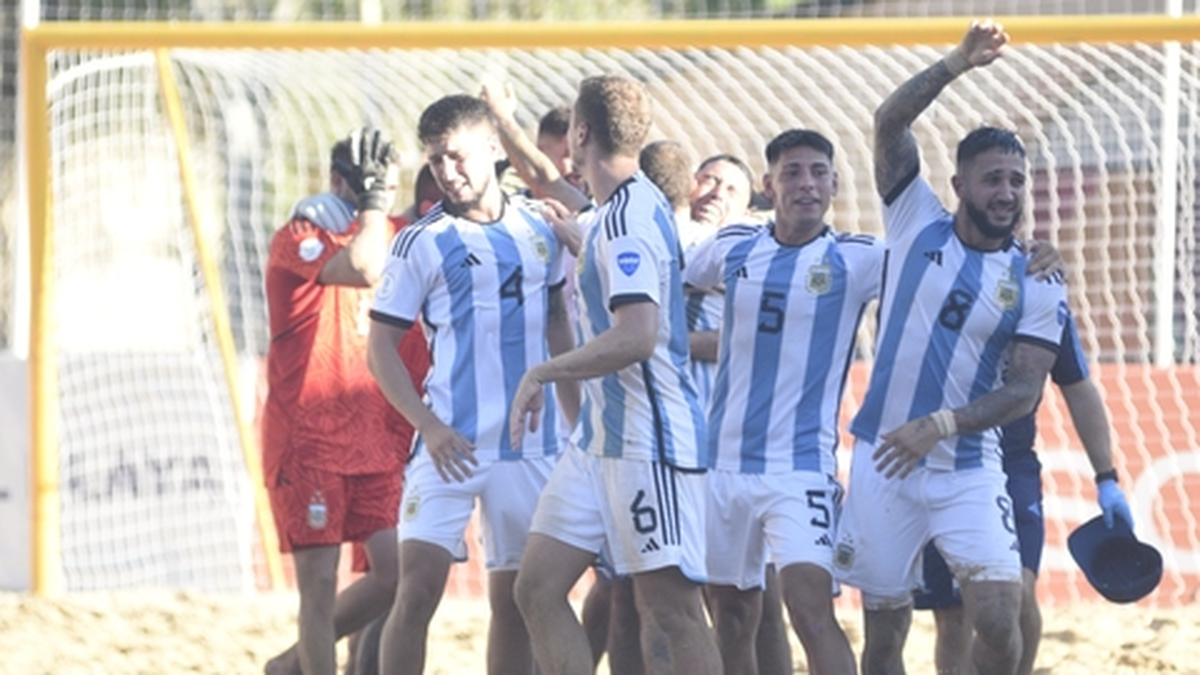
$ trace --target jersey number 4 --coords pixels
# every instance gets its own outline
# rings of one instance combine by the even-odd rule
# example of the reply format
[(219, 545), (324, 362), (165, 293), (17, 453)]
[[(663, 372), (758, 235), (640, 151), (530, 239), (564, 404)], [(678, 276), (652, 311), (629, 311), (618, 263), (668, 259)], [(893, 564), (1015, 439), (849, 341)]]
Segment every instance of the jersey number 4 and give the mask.
[(517, 266), (513, 271), (502, 283), (500, 287), (500, 297), (503, 299), (515, 299), (518, 305), (523, 305), (523, 272), (521, 266)]

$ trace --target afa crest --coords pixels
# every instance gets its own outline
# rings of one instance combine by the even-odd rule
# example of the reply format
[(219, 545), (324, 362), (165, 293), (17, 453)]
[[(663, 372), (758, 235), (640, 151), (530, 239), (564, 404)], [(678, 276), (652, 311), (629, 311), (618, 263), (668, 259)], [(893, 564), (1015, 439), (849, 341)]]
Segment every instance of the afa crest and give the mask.
[(1016, 307), (1020, 299), (1020, 287), (1015, 281), (1008, 279), (998, 283), (996, 290), (996, 302), (1005, 310), (1011, 310)]
[(855, 548), (852, 543), (846, 542), (839, 542), (835, 550), (834, 563), (837, 568), (847, 570), (853, 567), (855, 555)]
[(550, 262), (551, 252), (550, 248), (544, 236), (535, 234), (531, 237), (532, 241), (532, 247), (536, 256), (542, 263), (546, 264)]
[(828, 292), (832, 286), (832, 272), (830, 266), (823, 264), (818, 264), (810, 267), (808, 271), (806, 282), (806, 289), (811, 293), (815, 295), (821, 295)]
[(420, 512), (420, 496), (414, 492), (405, 499), (403, 510), (403, 519), (408, 520), (415, 518)]

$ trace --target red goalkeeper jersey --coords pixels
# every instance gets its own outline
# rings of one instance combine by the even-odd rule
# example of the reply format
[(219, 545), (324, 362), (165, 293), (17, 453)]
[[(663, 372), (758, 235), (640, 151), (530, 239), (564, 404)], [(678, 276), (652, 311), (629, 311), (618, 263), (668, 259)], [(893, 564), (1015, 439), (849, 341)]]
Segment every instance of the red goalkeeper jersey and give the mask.
[[(398, 471), (409, 455), (413, 432), (411, 425), (388, 403), (367, 367), (368, 312), (373, 298), (373, 289), (319, 284), (317, 279), (324, 264), (359, 230), (356, 222), (344, 235), (333, 234), (302, 219), (294, 219), (274, 235), (267, 260), (265, 286), (270, 322), (271, 340), (268, 356), (268, 389), (263, 416), (263, 461), (266, 483), (272, 486), (281, 468), (293, 462), (320, 470), (347, 475)], [(420, 325), (413, 325), (398, 350), (420, 392), (429, 365), (429, 353)], [(392, 224), (397, 230), (407, 222), (393, 217)]]

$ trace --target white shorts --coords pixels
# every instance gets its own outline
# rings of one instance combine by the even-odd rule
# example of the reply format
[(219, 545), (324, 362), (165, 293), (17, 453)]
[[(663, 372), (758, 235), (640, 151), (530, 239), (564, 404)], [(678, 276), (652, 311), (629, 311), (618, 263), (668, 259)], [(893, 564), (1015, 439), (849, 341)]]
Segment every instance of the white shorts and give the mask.
[(481, 535), (487, 570), (516, 570), (519, 565), (538, 498), (553, 469), (556, 457), (540, 457), (510, 461), (481, 462), (479, 466), (471, 468), (472, 476), (462, 483), (442, 479), (428, 453), (421, 453), (412, 460), (407, 469), (400, 515), (399, 540), (419, 540), (437, 545), (447, 550), (458, 561), (466, 561), (467, 551), (464, 537), (477, 497), (480, 505)]
[(875, 469), (871, 456), (876, 445), (856, 441), (845, 508), (835, 549), (835, 572), (839, 581), (861, 589), (867, 607), (903, 606), (911, 602), (911, 591), (920, 584), (920, 553), (928, 541), (933, 540), (960, 582), (967, 574), (972, 581), (1021, 581), (1021, 566), (1011, 501), (1005, 487), (1005, 477), (1000, 469), (981, 468), (958, 471), (932, 471), (920, 466), (903, 479), (887, 479)]
[(780, 570), (795, 563), (811, 563), (833, 573), (833, 545), (840, 513), (841, 487), (834, 478), (810, 471), (797, 471), (773, 474), (747, 474), (725, 471), (711, 471), (709, 475), (707, 522), (707, 563), (709, 583), (734, 586), (741, 590), (765, 587), (765, 569), (768, 558)]
[(705, 582), (704, 537), (707, 481), (705, 473), (684, 472), (662, 463), (618, 458), (604, 458), (584, 452), (572, 444), (562, 455), (539, 502), (531, 530), (583, 550), (594, 552), (619, 575), (634, 574), (675, 566), (688, 578), (699, 583)]

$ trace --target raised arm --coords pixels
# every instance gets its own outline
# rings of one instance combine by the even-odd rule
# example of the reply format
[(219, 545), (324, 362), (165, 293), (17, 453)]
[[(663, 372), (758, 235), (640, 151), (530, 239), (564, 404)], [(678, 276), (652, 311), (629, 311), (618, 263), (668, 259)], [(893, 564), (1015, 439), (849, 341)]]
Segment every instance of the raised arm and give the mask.
[[(365, 127), (353, 133), (351, 147), (351, 164), (345, 165), (339, 164), (335, 169), (356, 197), (360, 229), (351, 239), (346, 246), (328, 260), (320, 272), (318, 280), (321, 284), (366, 287), (375, 285), (379, 280), (387, 255), (387, 245), (392, 233), (388, 212), (395, 200), (397, 186), (398, 170), (395, 166), (396, 153), (391, 142), (377, 129)], [(328, 199), (338, 199), (329, 194)]]
[(520, 127), (515, 120), (515, 100), (510, 86), (486, 82), (482, 87), (480, 96), (489, 106), (498, 131), (501, 143), (513, 168), (530, 189), (534, 196), (540, 199), (553, 198), (562, 203), (573, 212), (579, 212), (588, 206), (590, 202), (582, 192), (569, 183), (552, 161)]
[(875, 111), (874, 166), (877, 193), (883, 198), (888, 198), (902, 181), (919, 169), (919, 154), (916, 140), (910, 125), (936, 98), (947, 85), (960, 75), (973, 67), (987, 65), (999, 57), (1003, 46), (1009, 39), (1002, 27), (989, 21), (972, 23), (961, 43), (945, 57), (914, 76), (898, 87)]

